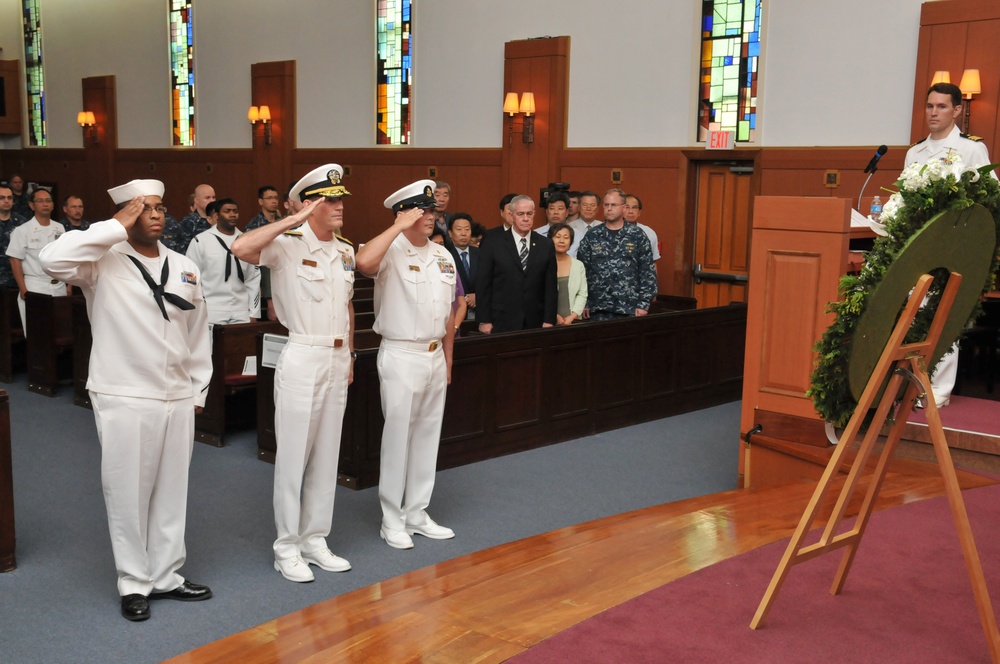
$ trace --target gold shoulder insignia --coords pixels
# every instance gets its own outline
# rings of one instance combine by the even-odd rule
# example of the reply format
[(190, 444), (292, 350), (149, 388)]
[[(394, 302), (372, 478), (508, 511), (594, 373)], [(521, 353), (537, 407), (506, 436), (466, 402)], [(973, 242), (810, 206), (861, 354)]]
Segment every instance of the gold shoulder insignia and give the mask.
[(959, 135), (963, 138), (965, 138), (972, 141), (978, 142), (982, 142), (983, 138), (981, 137), (963, 133)]
[(346, 238), (341, 235), (337, 234), (335, 234), (336, 238), (341, 241), (351, 246), (354, 246), (352, 242)]
[(302, 236), (302, 231), (301, 231), (297, 229), (289, 229), (283, 233), (283, 235), (294, 236), (298, 237)]
[(926, 137), (910, 145), (910, 147), (914, 147), (923, 143), (928, 139)]

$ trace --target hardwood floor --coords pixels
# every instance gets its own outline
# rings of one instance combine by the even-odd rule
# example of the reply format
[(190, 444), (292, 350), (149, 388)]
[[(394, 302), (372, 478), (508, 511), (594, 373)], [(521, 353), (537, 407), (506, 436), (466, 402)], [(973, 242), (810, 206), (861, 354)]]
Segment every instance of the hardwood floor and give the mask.
[[(811, 482), (776, 488), (736, 490), (625, 513), (509, 543), (409, 573), (334, 598), (204, 646), (168, 661), (177, 664), (296, 662), (500, 662), (565, 629), (611, 607), (699, 569), (790, 535), (815, 487)], [(898, 458), (893, 461), (881, 491), (877, 510), (943, 494), (943, 486), (935, 464)], [(959, 470), (962, 489), (995, 484), (996, 480)]]

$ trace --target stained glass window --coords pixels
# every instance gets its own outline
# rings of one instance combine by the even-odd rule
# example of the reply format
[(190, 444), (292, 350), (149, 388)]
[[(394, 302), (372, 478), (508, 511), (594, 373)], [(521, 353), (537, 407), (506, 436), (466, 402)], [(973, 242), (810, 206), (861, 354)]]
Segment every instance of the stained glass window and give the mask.
[(412, 34), (411, 30), (412, 0), (377, 0), (376, 44), (377, 48), (377, 106), (376, 131), (378, 144), (402, 145), (410, 143), (410, 102), (412, 91)]
[(38, 0), (23, 0), (23, 13), (25, 69), (27, 88), (28, 137), (30, 146), (43, 146), (47, 145), (46, 136), (45, 103), (42, 52), (42, 36)]
[(705, 141), (710, 130), (734, 131), (737, 141), (754, 142), (757, 122), (757, 79), (761, 40), (761, 0), (704, 0), (702, 16), (702, 47), (699, 92), (700, 103), (698, 125), (698, 141)]
[(169, 0), (169, 42), (172, 100), (172, 125), (173, 145), (182, 146), (193, 146), (195, 142), (193, 44), (193, 32), (192, 1), (176, 0)]

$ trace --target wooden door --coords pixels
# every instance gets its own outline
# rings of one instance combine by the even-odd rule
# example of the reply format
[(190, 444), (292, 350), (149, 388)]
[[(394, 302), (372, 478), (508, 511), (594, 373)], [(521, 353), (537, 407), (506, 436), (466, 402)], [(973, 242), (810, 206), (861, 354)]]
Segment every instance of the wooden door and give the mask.
[(699, 165), (697, 196), (697, 218), (695, 234), (695, 263), (693, 292), (700, 308), (724, 306), (734, 302), (746, 302), (749, 267), (751, 179), (753, 172), (752, 162), (736, 162), (724, 164), (706, 163)]

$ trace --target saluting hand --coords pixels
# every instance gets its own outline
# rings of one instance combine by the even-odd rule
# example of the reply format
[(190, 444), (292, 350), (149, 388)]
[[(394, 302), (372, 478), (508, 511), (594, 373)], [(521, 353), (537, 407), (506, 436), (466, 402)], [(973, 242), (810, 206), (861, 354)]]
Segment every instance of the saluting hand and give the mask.
[(144, 196), (137, 196), (127, 203), (114, 215), (114, 219), (118, 220), (126, 230), (130, 229), (135, 223), (138, 218), (142, 213), (144, 208)]
[(424, 214), (424, 210), (419, 208), (411, 208), (404, 211), (398, 212), (396, 216), (395, 225), (405, 230), (413, 226)]

